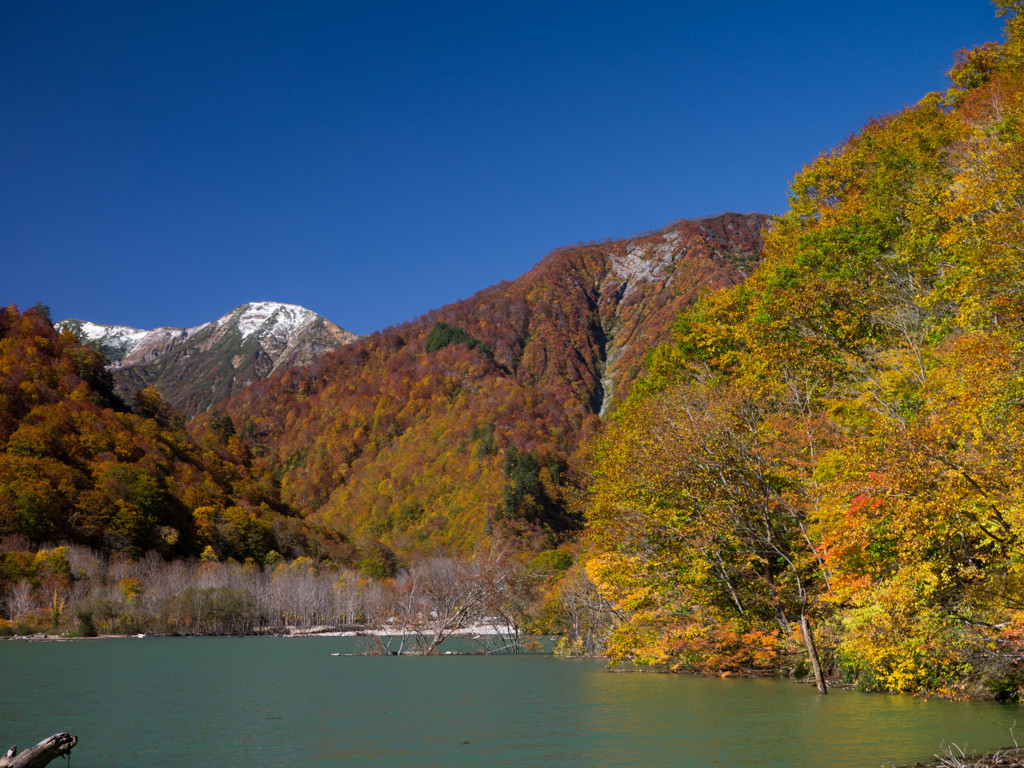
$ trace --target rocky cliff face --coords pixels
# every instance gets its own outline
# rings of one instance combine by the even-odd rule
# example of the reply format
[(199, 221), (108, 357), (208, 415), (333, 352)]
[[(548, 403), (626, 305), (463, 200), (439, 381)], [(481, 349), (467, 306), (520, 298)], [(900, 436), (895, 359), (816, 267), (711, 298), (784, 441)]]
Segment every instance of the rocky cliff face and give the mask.
[(239, 307), (215, 321), (189, 328), (165, 327), (149, 330), (99, 324), (73, 319), (61, 321), (57, 327), (69, 329), (81, 339), (99, 348), (109, 361), (119, 394), (129, 399), (142, 387), (154, 386), (171, 405), (189, 415), (201, 412), (217, 401), (235, 394), (247, 385), (284, 367), (307, 364), (321, 355), (360, 338), (311, 311), (300, 306), (271, 302), (253, 302)]
[(605, 252), (605, 269), (599, 292), (603, 327), (606, 337), (603, 374), (600, 383), (602, 416), (613, 401), (624, 397), (630, 385), (639, 374), (645, 357), (652, 347), (666, 340), (675, 317), (703, 293), (719, 289), (743, 281), (760, 261), (761, 234), (769, 219), (762, 214), (723, 214), (699, 220), (681, 220), (645, 237), (609, 244)]

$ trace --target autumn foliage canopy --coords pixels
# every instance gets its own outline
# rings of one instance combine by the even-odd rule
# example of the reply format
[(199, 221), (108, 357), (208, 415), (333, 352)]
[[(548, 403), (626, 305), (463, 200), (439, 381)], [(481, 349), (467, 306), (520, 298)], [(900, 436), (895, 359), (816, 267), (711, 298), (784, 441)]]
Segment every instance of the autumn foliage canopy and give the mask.
[(627, 406), (619, 410), (595, 448), (595, 481), (588, 514), (592, 578), (628, 616), (612, 642), (613, 655), (646, 663), (710, 671), (776, 669), (801, 649), (805, 625), (816, 633), (826, 668), (867, 688), (917, 692), (1018, 694), (1024, 675), (1018, 668), (1024, 634), (1024, 356), (1024, 26), (1016, 3), (1003, 3), (1008, 40), (957, 54), (950, 89), (890, 117), (873, 121), (834, 150), (805, 165), (790, 186), (790, 211), (774, 221), (760, 268), (742, 285), (705, 298), (679, 318), (673, 342), (658, 348)]

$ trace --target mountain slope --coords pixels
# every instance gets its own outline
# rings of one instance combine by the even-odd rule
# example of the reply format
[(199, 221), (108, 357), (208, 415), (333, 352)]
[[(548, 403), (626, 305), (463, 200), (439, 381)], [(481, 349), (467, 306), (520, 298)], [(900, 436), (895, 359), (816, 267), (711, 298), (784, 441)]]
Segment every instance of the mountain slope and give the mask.
[(398, 549), (469, 546), (496, 525), (555, 531), (571, 526), (560, 484), (580, 441), (595, 428), (599, 414), (627, 392), (651, 347), (666, 338), (677, 314), (703, 293), (741, 282), (760, 257), (761, 234), (769, 218), (762, 215), (725, 214), (705, 219), (677, 222), (649, 235), (626, 240), (557, 249), (519, 279), (488, 288), (470, 298), (339, 349), (307, 366), (254, 384), (225, 405), (241, 434), (276, 463), (286, 502), (358, 540), (379, 540)]
[(181, 419), (149, 389), (137, 400), (135, 413), (127, 412), (115, 396), (102, 356), (67, 331), (57, 332), (44, 315), (33, 309), (22, 313), (14, 306), (0, 308), (0, 541), (16, 548), (48, 542), (75, 542), (103, 551), (121, 551), (137, 558), (152, 549), (166, 556), (198, 556), (207, 545), (223, 556), (264, 558), (272, 547), (282, 553), (303, 543), (303, 528), (297, 521), (288, 519), (265, 467), (251, 460), (241, 441), (210, 432), (189, 436), (181, 426)]
[(129, 398), (144, 387), (154, 386), (171, 405), (189, 415), (205, 410), (213, 403), (236, 393), (251, 382), (264, 377), (283, 367), (306, 364), (325, 352), (360, 338), (307, 309), (294, 305), (271, 302), (256, 302), (240, 306), (218, 320), (190, 328), (165, 327), (147, 331), (121, 326), (102, 325), (74, 319), (61, 321), (56, 327), (69, 329), (84, 341), (97, 345), (109, 361), (119, 394)]

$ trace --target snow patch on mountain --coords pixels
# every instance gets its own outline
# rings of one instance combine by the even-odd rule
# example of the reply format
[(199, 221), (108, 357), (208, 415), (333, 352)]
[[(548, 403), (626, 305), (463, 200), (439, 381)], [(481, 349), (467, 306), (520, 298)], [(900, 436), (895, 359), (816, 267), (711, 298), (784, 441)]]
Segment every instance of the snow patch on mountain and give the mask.
[[(76, 326), (82, 339), (88, 341), (95, 341), (103, 338), (122, 339), (128, 342), (137, 341), (146, 335), (149, 331), (123, 326), (116, 326), (101, 325), (86, 321), (80, 321)], [(67, 323), (75, 321), (63, 321)]]
[(234, 323), (243, 339), (255, 333), (262, 337), (271, 334), (278, 337), (289, 337), (296, 331), (318, 319), (317, 314), (303, 307), (296, 305), (265, 301), (263, 302), (253, 302), (242, 306), (217, 321), (218, 327)]

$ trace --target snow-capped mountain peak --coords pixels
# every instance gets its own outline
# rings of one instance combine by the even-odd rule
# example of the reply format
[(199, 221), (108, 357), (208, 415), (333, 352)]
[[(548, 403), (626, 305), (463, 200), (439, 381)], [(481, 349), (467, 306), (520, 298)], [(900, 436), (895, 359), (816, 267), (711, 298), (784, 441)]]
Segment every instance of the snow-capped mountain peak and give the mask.
[(234, 323), (243, 339), (254, 333), (264, 334), (269, 333), (279, 336), (287, 336), (308, 324), (316, 321), (319, 317), (316, 313), (297, 305), (266, 301), (248, 303), (237, 308), (217, 321), (218, 326)]
[(306, 364), (323, 353), (359, 338), (312, 311), (297, 305), (266, 301), (243, 304), (215, 321), (188, 328), (166, 326), (149, 330), (77, 320), (63, 320), (56, 326), (71, 330), (83, 340), (97, 345), (107, 358), (122, 395), (130, 396), (143, 386), (155, 386), (172, 405), (193, 413), (206, 408), (218, 400), (233, 394), (252, 381), (269, 375), (282, 366)]

